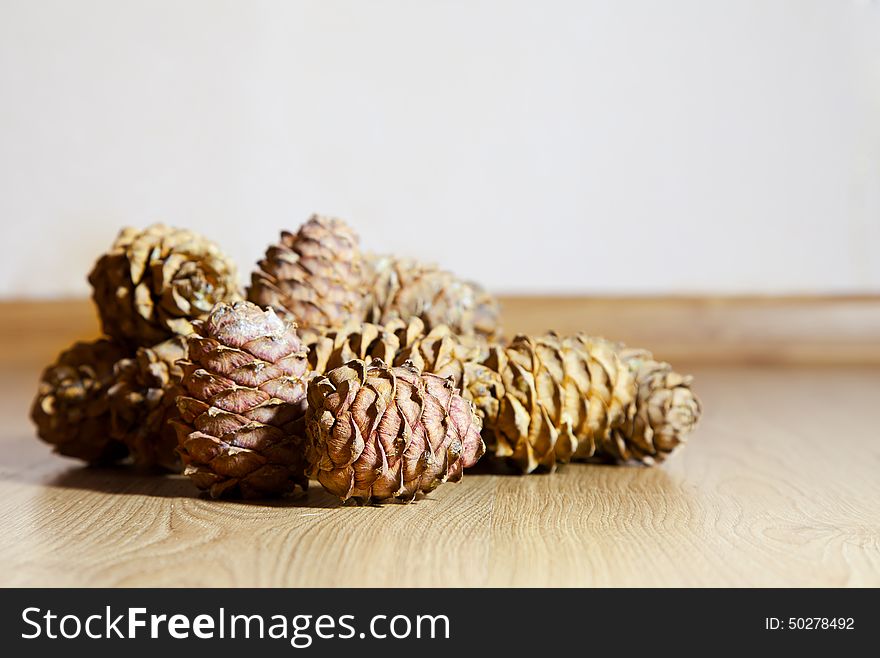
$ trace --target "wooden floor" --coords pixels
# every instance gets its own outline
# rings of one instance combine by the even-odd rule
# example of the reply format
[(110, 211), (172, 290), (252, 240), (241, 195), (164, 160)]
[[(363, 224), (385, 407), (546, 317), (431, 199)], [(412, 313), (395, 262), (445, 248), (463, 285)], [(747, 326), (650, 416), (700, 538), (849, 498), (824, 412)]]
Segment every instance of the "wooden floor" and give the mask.
[(880, 366), (741, 366), (704, 363), (692, 366), (706, 414), (690, 443), (661, 468), (568, 465), (553, 475), (525, 476), (467, 475), (459, 485), (446, 485), (414, 504), (377, 507), (342, 507), (316, 484), (307, 496), (269, 505), (210, 501), (200, 497), (186, 479), (132, 473), (124, 469), (90, 469), (54, 455), (36, 437), (26, 414), (44, 355), (8, 351), (0, 367), (0, 507), (0, 585), (228, 586), (880, 586), (880, 432), (875, 414), (880, 398)]

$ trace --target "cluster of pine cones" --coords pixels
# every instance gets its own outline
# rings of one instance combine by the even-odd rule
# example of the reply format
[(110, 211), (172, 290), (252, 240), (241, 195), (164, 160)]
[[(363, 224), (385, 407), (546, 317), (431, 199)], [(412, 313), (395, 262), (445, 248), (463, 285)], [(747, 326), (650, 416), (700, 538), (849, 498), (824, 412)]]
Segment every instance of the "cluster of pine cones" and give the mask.
[(446, 481), (456, 481), (486, 453), (486, 461), (523, 473), (551, 470), (571, 460), (658, 463), (683, 442), (700, 417), (700, 404), (691, 389), (691, 381), (648, 353), (584, 334), (501, 337), (498, 302), (480, 287), (439, 268), (407, 259), (362, 254), (356, 234), (341, 220), (316, 216), (269, 248), (242, 294), (235, 265), (214, 243), (193, 232), (159, 225), (124, 229), (88, 275), (105, 338), (73, 345), (44, 371), (31, 412), (40, 437), (62, 454), (92, 463), (130, 462), (184, 473), (214, 497), (260, 498), (287, 494), (314, 479), (341, 499), (408, 501)]

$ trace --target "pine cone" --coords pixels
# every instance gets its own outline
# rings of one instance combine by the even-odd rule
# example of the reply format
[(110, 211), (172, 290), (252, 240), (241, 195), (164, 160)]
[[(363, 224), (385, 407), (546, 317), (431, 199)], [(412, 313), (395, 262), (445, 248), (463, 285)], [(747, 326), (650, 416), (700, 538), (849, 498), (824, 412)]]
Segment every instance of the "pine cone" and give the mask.
[(649, 465), (661, 462), (679, 445), (685, 441), (687, 436), (695, 427), (701, 414), (701, 404), (691, 389), (692, 377), (674, 372), (669, 364), (654, 360), (650, 352), (637, 349), (623, 349), (620, 353), (621, 358), (633, 374), (637, 383), (637, 394), (634, 404), (634, 410), (626, 418), (599, 447), (598, 456), (621, 461), (640, 461)]
[(454, 334), (481, 334), (491, 337), (498, 335), (500, 310), (497, 300), (476, 284), (463, 281), (451, 273), (416, 261), (385, 256), (370, 258), (369, 265), (371, 279), (366, 317), (367, 321), (385, 325), (396, 319), (408, 320), (412, 316), (420, 317), (428, 331), (440, 325), (447, 325)]
[(59, 356), (56, 362), (43, 371), (31, 412), (32, 419), (37, 426), (39, 438), (54, 446), (56, 452), (92, 463), (106, 463), (123, 459), (128, 452), (124, 444), (113, 439), (107, 392), (113, 380), (114, 363), (127, 356), (126, 349), (104, 338), (91, 342), (78, 342)]
[(214, 243), (192, 231), (155, 224), (142, 231), (129, 227), (122, 230), (110, 250), (97, 261), (89, 276), (95, 301), (104, 331), (107, 335), (133, 346), (153, 345), (175, 334), (186, 335), (192, 331), (191, 321), (205, 316), (217, 302), (232, 301), (239, 298), (236, 267)]
[(199, 488), (209, 491), (214, 498), (225, 495), (253, 498), (290, 493), (296, 485), (306, 488), (302, 449), (307, 364), (306, 353), (291, 323), (283, 322), (272, 310), (264, 311), (249, 302), (240, 302), (233, 305), (219, 304), (205, 321), (193, 322), (197, 333), (189, 337), (189, 360), (179, 362), (183, 370), (182, 385), (188, 394), (176, 399), (181, 418), (176, 424), (180, 453), (186, 467), (185, 471)]
[(473, 466), (483, 453), (484, 447), (480, 434), (480, 421), (469, 403), (462, 398), (449, 380), (420, 372), (410, 364), (399, 367), (390, 367), (375, 359), (370, 366), (356, 360), (332, 371), (309, 384), (307, 422), (307, 458), (311, 473), (327, 490), (345, 500), (379, 501), (395, 498), (409, 502), (420, 492), (429, 492), (442, 482), (460, 480), (463, 468)]
[(178, 417), (176, 398), (183, 392), (178, 385), (183, 371), (175, 362), (188, 356), (187, 341), (183, 336), (175, 336), (150, 348), (140, 347), (133, 358), (122, 359), (116, 364), (114, 374), (115, 382), (108, 392), (114, 436), (127, 445), (136, 464), (149, 467), (158, 466), (177, 472), (179, 468), (179, 459), (177, 453), (177, 435), (170, 421)]
[(338, 327), (351, 318), (360, 319), (363, 314), (364, 278), (358, 237), (342, 220), (314, 215), (294, 234), (282, 231), (280, 243), (271, 246), (253, 274), (247, 299), (261, 306), (269, 306), (304, 328), (322, 326)]
[[(596, 453), (598, 447), (631, 412), (635, 393), (635, 383), (631, 372), (620, 360), (614, 345), (606, 341), (583, 336), (564, 338), (549, 334), (536, 337), (518, 336), (506, 347), (495, 347), (483, 365), (501, 376), (501, 383), (490, 380), (483, 398), (487, 398), (484, 423), (489, 450), (495, 457), (507, 458), (523, 472), (528, 473), (540, 468), (551, 470), (575, 457), (589, 457)], [(496, 415), (492, 415), (491, 398), (500, 394)]]

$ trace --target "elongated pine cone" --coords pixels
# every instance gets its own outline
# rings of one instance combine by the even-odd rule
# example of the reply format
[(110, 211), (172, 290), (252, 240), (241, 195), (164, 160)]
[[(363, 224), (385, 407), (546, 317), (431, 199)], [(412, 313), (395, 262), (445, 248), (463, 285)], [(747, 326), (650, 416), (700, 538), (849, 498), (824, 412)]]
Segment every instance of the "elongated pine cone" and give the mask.
[(108, 391), (113, 435), (127, 445), (135, 463), (147, 467), (157, 466), (174, 471), (179, 471), (179, 458), (177, 454), (177, 434), (170, 421), (178, 417), (176, 398), (183, 392), (179, 384), (183, 369), (175, 362), (188, 357), (187, 340), (181, 336), (175, 336), (150, 348), (140, 347), (134, 357), (123, 359), (116, 363), (114, 374), (115, 382)]
[(369, 366), (356, 359), (311, 382), (308, 389), (309, 406), (307, 414), (307, 456), (310, 472), (327, 490), (345, 500), (352, 498), (363, 501), (395, 499), (410, 501), (420, 492), (429, 492), (442, 482), (460, 480), (464, 468), (474, 465), (485, 450), (479, 431), (481, 424), (470, 404), (460, 396), (450, 380), (419, 372), (412, 364), (392, 368), (377, 360)]
[(224, 496), (258, 498), (289, 493), (298, 485), (305, 489), (308, 483), (304, 473), (303, 453), (304, 415), (307, 368), (306, 352), (296, 333), (294, 324), (283, 321), (270, 309), (265, 311), (248, 302), (218, 305), (206, 320), (193, 323), (197, 333), (188, 337), (189, 359), (180, 362), (183, 372), (182, 385), (187, 393), (176, 399), (181, 418), (176, 423), (180, 452), (187, 474), (200, 489), (207, 490), (214, 497)]
[(249, 300), (263, 307), (268, 306), (305, 328), (319, 326), (337, 327), (352, 318), (360, 319), (363, 314), (364, 276), (358, 237), (350, 227), (338, 219), (314, 215), (294, 234), (282, 231), (280, 243), (270, 247), (254, 273), (248, 293)]
[(639, 461), (649, 465), (661, 462), (677, 447), (687, 440), (687, 436), (695, 427), (701, 415), (701, 403), (691, 389), (693, 377), (674, 372), (669, 364), (655, 360), (649, 351), (637, 349), (623, 349), (619, 354), (634, 376), (637, 384), (637, 394), (634, 404), (634, 409), (600, 446), (598, 456), (620, 461)]
[(383, 325), (397, 319), (407, 320), (411, 317), (420, 317), (428, 331), (440, 325), (447, 325), (454, 334), (481, 334), (494, 338), (499, 332), (500, 307), (496, 299), (476, 284), (461, 280), (451, 273), (435, 266), (408, 259), (382, 256), (369, 258), (369, 296), (365, 320)]
[(501, 383), (493, 392), (502, 394), (496, 415), (487, 414), (485, 424), (490, 452), (496, 457), (507, 458), (526, 474), (539, 468), (550, 469), (575, 457), (590, 457), (631, 411), (635, 393), (635, 381), (631, 372), (620, 360), (614, 345), (606, 341), (582, 335), (564, 338), (549, 333), (543, 336), (517, 336), (507, 347), (495, 347), (484, 365), (500, 375)]
[(143, 230), (129, 227), (123, 229), (109, 251), (97, 261), (88, 277), (104, 331), (109, 336), (133, 346), (150, 346), (176, 334), (185, 335), (192, 332), (192, 321), (206, 316), (215, 303), (233, 301), (240, 298), (235, 264), (213, 242), (192, 231), (155, 224)]
[(109, 340), (101, 339), (91, 342), (79, 342), (60, 354), (56, 362), (43, 371), (31, 412), (31, 417), (37, 427), (39, 437), (53, 446), (57, 453), (93, 463), (107, 463), (122, 459), (129, 453), (124, 444), (114, 439), (111, 432), (111, 420), (107, 393), (113, 381), (114, 364), (129, 354), (124, 348)]

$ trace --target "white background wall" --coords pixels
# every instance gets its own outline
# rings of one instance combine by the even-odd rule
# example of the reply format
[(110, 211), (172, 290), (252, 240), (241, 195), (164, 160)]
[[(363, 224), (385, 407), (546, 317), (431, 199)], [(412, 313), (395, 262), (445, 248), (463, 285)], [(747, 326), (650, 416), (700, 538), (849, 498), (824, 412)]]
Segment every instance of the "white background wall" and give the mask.
[(316, 210), (350, 219), (370, 249), (405, 253), (440, 262), (499, 291), (624, 293), (879, 291), (880, 283), (880, 4), (871, 0), (690, 0), (610, 2), (414, 1), (240, 1), (0, 0), (0, 297), (85, 294), (85, 272), (123, 223), (145, 224), (156, 219), (201, 230), (219, 241), (248, 271), (281, 227), (293, 227)]

